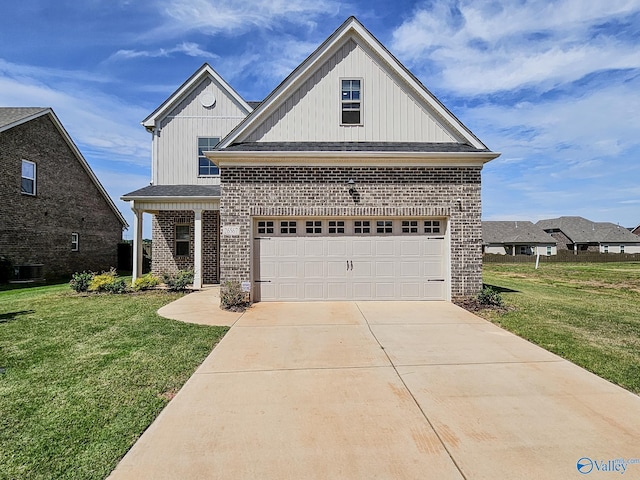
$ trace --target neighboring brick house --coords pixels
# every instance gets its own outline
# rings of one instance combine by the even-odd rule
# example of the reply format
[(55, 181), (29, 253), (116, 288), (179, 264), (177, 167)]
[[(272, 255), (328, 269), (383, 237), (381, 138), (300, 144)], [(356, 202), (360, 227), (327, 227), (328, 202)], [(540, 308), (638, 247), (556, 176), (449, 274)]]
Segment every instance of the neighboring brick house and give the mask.
[(617, 253), (640, 253), (640, 239), (626, 228), (607, 222), (594, 222), (579, 216), (565, 216), (560, 218), (540, 220), (536, 224), (557, 241), (558, 250), (570, 250), (576, 254), (582, 252)]
[[(153, 135), (153, 184), (124, 196), (135, 212), (134, 243), (140, 246), (142, 212), (153, 213), (154, 272), (191, 266), (195, 269), (195, 287), (210, 281), (238, 281), (250, 288), (252, 300), (427, 299), (445, 300), (476, 293), (481, 287), (481, 171), (484, 164), (497, 157), (419, 82), (369, 31), (352, 16), (258, 105), (247, 103), (206, 64), (142, 123)], [(137, 248), (135, 274), (139, 272), (141, 248)]]
[(529, 221), (482, 221), (482, 238), (483, 252), (489, 254), (512, 255), (543, 255), (547, 256), (556, 255), (557, 251), (556, 240), (548, 234), (541, 228)]
[(66, 276), (76, 271), (109, 269), (117, 263), (117, 245), (121, 240), (126, 222), (57, 118), (50, 108), (8, 108), (0, 108), (0, 193), (0, 255), (9, 258), (19, 276), (44, 276), (50, 278)]

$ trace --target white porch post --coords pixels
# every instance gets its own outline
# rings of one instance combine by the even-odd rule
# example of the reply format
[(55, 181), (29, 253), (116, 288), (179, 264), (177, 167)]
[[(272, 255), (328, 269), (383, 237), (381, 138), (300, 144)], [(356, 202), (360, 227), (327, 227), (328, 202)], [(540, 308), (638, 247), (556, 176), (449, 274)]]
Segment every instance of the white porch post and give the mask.
[(194, 275), (193, 286), (196, 290), (202, 288), (202, 210), (200, 209), (194, 211)]
[(143, 213), (141, 210), (134, 208), (134, 201), (131, 201), (131, 208), (134, 214), (133, 248), (132, 283), (142, 274), (143, 260), (142, 240), (143, 226)]

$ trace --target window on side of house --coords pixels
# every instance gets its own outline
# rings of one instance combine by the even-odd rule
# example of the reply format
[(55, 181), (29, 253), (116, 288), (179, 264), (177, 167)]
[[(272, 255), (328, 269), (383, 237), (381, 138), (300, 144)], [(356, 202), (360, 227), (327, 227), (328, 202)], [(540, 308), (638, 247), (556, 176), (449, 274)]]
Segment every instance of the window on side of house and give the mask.
[(625, 253), (625, 247), (624, 245), (620, 245), (620, 253)]
[(609, 253), (609, 247), (610, 246), (606, 245), (604, 247), (604, 253)]
[(362, 125), (362, 120), (361, 116), (362, 110), (362, 83), (360, 79), (341, 79), (341, 125)]
[(553, 255), (552, 254), (552, 248), (551, 246), (547, 246), (547, 251), (546, 255), (549, 256)]
[(205, 156), (204, 152), (213, 150), (215, 146), (219, 143), (220, 139), (219, 137), (200, 137), (198, 140), (198, 176), (214, 176), (219, 175), (219, 168), (210, 159)]
[(190, 252), (190, 225), (175, 225), (175, 252), (176, 256), (188, 256)]
[(31, 195), (36, 195), (36, 164), (33, 162), (25, 160), (22, 160), (21, 173), (21, 193)]
[(79, 234), (74, 232), (74, 233), (71, 234), (71, 251), (79, 251)]

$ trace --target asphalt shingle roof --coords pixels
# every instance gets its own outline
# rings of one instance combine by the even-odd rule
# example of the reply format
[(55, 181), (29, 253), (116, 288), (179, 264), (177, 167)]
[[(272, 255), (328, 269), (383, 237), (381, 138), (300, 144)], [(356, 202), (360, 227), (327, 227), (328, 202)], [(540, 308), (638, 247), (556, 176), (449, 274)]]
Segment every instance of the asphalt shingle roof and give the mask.
[(0, 128), (7, 126), (41, 112), (49, 109), (41, 107), (0, 107)]
[(529, 221), (482, 221), (482, 240), (483, 244), (505, 243), (518, 244), (557, 244), (556, 240), (548, 234), (541, 228)]
[(638, 243), (638, 236), (630, 232), (625, 228), (615, 224), (607, 222), (593, 222), (582, 217), (574, 216), (565, 216), (554, 219), (547, 219), (538, 221), (537, 225), (544, 230), (557, 229), (561, 231), (575, 243)]
[(332, 151), (352, 151), (375, 152), (423, 152), (446, 153), (489, 152), (489, 149), (477, 149), (469, 144), (451, 143), (430, 143), (408, 142), (242, 142), (233, 144), (225, 148), (226, 151), (305, 151), (309, 152)]
[(219, 198), (221, 193), (220, 185), (150, 185), (126, 194), (121, 198), (134, 197), (210, 197)]

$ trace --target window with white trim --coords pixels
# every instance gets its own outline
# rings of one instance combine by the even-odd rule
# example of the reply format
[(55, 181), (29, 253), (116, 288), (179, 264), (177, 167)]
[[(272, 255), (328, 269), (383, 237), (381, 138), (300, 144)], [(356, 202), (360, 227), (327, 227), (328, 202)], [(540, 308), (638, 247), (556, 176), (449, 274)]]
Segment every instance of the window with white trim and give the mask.
[(625, 253), (625, 247), (624, 245), (620, 245), (620, 253)]
[(362, 109), (361, 81), (360, 79), (341, 79), (341, 124), (346, 125), (362, 125), (361, 111)]
[(343, 221), (331, 220), (328, 223), (328, 230), (329, 234), (344, 234), (345, 232), (345, 222)]
[(376, 221), (376, 233), (380, 234), (381, 233), (393, 233), (393, 221), (391, 220), (380, 220)]
[(79, 251), (79, 234), (75, 232), (74, 231), (71, 235), (71, 251)]
[(317, 220), (315, 221), (306, 221), (306, 233), (309, 234), (321, 234), (322, 232), (322, 221)]
[(198, 140), (198, 176), (214, 176), (219, 175), (219, 168), (214, 163), (214, 162), (205, 156), (204, 152), (213, 150), (215, 146), (219, 143), (220, 139), (219, 137), (200, 137)]
[(272, 221), (258, 221), (258, 229), (257, 227), (258, 234), (273, 234), (274, 232), (274, 222)]
[(609, 253), (609, 247), (610, 246), (606, 245), (604, 247), (604, 253)]
[(175, 256), (189, 256), (190, 252), (190, 225), (175, 225)]
[(296, 234), (297, 230), (297, 222), (295, 221), (281, 221), (280, 224), (280, 233), (283, 234)]
[(424, 233), (430, 233), (437, 234), (441, 233), (441, 227), (440, 229), (441, 224), (439, 220), (428, 220), (424, 221)]
[(371, 233), (370, 221), (366, 220), (358, 220), (354, 221), (354, 233), (357, 234), (367, 234)]
[(553, 255), (552, 254), (552, 248), (551, 246), (547, 246), (547, 251), (546, 255), (549, 256)]
[(36, 164), (33, 162), (25, 160), (22, 160), (21, 171), (21, 193), (29, 195), (36, 195)]
[(403, 220), (402, 223), (402, 233), (418, 233), (418, 221), (416, 220)]

